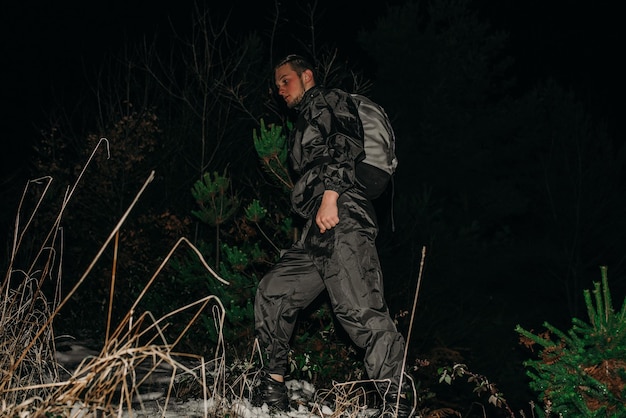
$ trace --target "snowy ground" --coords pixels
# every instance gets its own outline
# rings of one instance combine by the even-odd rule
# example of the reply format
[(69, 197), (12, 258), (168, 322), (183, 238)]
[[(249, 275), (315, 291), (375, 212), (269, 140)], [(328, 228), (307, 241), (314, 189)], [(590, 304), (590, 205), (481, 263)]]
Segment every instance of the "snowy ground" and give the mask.
[[(300, 418), (323, 417), (337, 417), (341, 415), (334, 415), (335, 411), (327, 406), (314, 405), (313, 400), (315, 389), (305, 381), (287, 381), (292, 403), (291, 411), (282, 413), (270, 412), (266, 404), (261, 407), (253, 407), (248, 400), (244, 399), (234, 402), (230, 407), (237, 418), (251, 418), (255, 417), (266, 418)], [(200, 400), (192, 400), (168, 405), (167, 411), (163, 414), (163, 406), (164, 398), (145, 403), (143, 410), (135, 409), (131, 413), (127, 411), (122, 415), (126, 418), (134, 417), (145, 418), (158, 416), (169, 417), (199, 417), (210, 416), (215, 406), (212, 400), (208, 400), (206, 403)], [(363, 408), (360, 412), (356, 411), (340, 416), (355, 418), (367, 418), (377, 411)], [(299, 405), (295, 409), (292, 405)]]
[[(366, 418), (375, 413), (376, 409), (370, 408), (352, 409), (350, 413), (338, 414), (329, 406), (314, 402), (315, 394), (315, 389), (309, 382), (291, 380), (286, 382), (291, 400), (291, 410), (287, 412), (271, 412), (267, 406), (253, 407), (247, 399), (240, 399), (230, 403), (230, 409), (235, 417), (242, 418), (264, 417), (271, 418), (304, 418), (319, 417), (323, 418), (334, 417)], [(190, 400), (183, 402), (170, 402), (165, 411), (165, 396), (159, 396), (152, 400), (146, 400), (142, 408), (136, 408), (131, 411), (124, 411), (122, 417), (127, 418), (133, 417), (140, 418), (152, 418), (157, 416), (170, 417), (198, 417), (211, 416), (216, 406), (212, 398), (205, 402), (201, 400)]]

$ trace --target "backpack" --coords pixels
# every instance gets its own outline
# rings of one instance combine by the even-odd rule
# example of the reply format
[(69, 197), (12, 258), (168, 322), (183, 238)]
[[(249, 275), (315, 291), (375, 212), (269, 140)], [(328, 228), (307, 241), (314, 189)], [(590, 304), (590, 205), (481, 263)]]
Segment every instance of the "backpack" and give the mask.
[(365, 159), (358, 163), (356, 167), (356, 174), (357, 180), (365, 190), (368, 198), (376, 200), (385, 190), (397, 168), (398, 162), (395, 151), (395, 136), (389, 118), (382, 107), (367, 97), (359, 94), (350, 94), (358, 108), (358, 114), (362, 123), (364, 134)]

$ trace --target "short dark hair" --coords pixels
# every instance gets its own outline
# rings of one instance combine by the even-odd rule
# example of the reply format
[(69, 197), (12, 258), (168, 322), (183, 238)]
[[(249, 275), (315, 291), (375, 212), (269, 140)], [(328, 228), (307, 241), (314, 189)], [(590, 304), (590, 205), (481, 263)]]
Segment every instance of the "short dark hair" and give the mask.
[(314, 79), (316, 74), (315, 67), (306, 59), (303, 56), (295, 54), (290, 54), (282, 59), (274, 66), (274, 70), (286, 64), (290, 64), (293, 70), (300, 76), (305, 70), (309, 70), (313, 73)]

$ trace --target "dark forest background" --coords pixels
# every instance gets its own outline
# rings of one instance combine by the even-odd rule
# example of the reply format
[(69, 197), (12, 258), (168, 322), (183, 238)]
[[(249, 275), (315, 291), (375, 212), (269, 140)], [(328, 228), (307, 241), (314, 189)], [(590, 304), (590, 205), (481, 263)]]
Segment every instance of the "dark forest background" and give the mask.
[[(110, 159), (101, 147), (63, 216), (63, 289), (69, 289), (78, 280), (151, 171), (156, 175), (120, 236), (119, 311), (132, 300), (180, 235), (198, 243), (212, 240), (216, 230), (192, 215), (197, 206), (190, 189), (206, 173), (226, 174), (239, 201), (259, 199), (275, 214), (288, 212), (285, 192), (271, 181), (263, 170), (253, 145), (253, 131), (265, 123), (285, 124), (284, 110), (271, 92), (272, 61), (295, 51), (314, 57), (325, 70), (326, 84), (366, 93), (384, 106), (396, 129), (399, 164), (393, 197), (388, 193), (377, 200), (381, 229), (378, 241), (389, 305), (404, 332), (408, 326), (406, 312), (412, 308), (423, 246), (427, 253), (410, 346), (414, 356), (426, 358), (436, 349), (444, 349), (466, 362), (472, 370), (489, 376), (520, 407), (534, 396), (527, 391), (522, 361), (533, 354), (519, 345), (515, 325), (539, 331), (544, 321), (567, 330), (573, 317), (586, 319), (583, 291), (600, 279), (599, 265), (607, 265), (614, 302), (620, 305), (626, 293), (625, 154), (622, 125), (602, 96), (606, 92), (599, 80), (616, 69), (596, 70), (607, 63), (580, 63), (591, 82), (583, 84), (545, 74), (529, 63), (528, 54), (540, 53), (506, 31), (517, 12), (521, 24), (524, 13), (545, 13), (533, 5), (512, 7), (506, 16), (496, 6), (469, 0), (444, 0), (428, 2), (397, 2), (360, 11), (293, 5), (260, 9), (252, 18), (222, 7), (194, 6), (170, 28), (164, 19), (143, 38), (130, 33), (110, 35), (122, 41), (110, 50), (97, 49), (81, 59), (80, 77), (52, 79), (44, 70), (32, 84), (51, 87), (33, 107), (32, 129), (16, 132), (11, 119), (3, 122), (7, 135), (2, 183), (3, 269), (11, 252), (15, 216), (26, 180), (51, 175), (55, 192), (45, 202), (29, 240), (23, 243), (16, 265), (26, 266), (35, 255), (68, 185), (74, 182), (101, 137), (109, 139)], [(110, 251), (76, 300), (57, 323), (62, 332), (97, 332), (103, 328), (112, 255)], [(263, 241), (248, 224), (233, 221), (220, 226), (225, 237)], [(160, 290), (165, 301), (169, 292), (196, 294), (169, 275)], [(344, 19), (362, 20), (364, 24), (349, 32)], [(604, 51), (607, 45), (589, 43), (577, 47)], [(32, 89), (8, 80), (7, 89)], [(22, 210), (26, 214), (35, 201), (33, 196)], [(60, 56), (54, 65), (63, 68), (65, 57)], [(265, 265), (256, 269), (254, 277), (261, 277)], [(571, 23), (567, 30), (585, 30)], [(539, 38), (537, 46), (551, 41)], [(207, 255), (216, 251), (207, 244)]]

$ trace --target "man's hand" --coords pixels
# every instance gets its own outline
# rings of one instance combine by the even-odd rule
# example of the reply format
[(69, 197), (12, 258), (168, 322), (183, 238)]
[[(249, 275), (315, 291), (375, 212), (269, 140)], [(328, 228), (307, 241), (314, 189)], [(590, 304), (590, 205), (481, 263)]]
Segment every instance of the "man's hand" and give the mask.
[(326, 190), (323, 195), (322, 200), (315, 219), (316, 223), (319, 228), (321, 233), (324, 233), (326, 230), (331, 229), (339, 223), (337, 202), (339, 195), (337, 192), (330, 190)]

